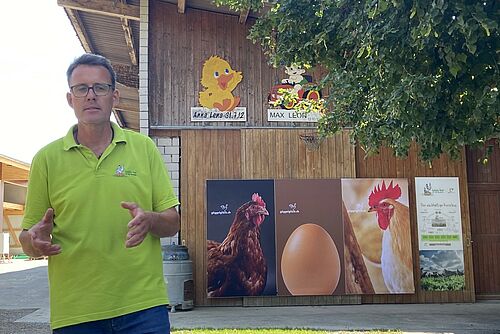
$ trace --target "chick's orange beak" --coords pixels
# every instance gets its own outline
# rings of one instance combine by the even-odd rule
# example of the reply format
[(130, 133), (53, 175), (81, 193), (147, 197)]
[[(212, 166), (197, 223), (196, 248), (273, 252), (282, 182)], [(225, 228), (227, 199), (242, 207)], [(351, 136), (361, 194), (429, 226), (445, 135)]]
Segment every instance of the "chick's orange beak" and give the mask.
[(218, 85), (221, 89), (225, 90), (227, 88), (228, 84), (232, 79), (234, 75), (233, 73), (227, 75), (223, 74), (217, 79)]

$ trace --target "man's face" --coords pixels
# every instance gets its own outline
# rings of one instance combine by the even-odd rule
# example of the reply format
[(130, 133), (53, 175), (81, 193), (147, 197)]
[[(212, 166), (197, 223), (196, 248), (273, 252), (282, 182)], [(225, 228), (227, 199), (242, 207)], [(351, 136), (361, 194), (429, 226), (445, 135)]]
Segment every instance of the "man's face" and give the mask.
[[(119, 96), (118, 91), (110, 89), (106, 95), (101, 96), (97, 96), (93, 89), (89, 89), (87, 95), (79, 98), (69, 91), (67, 94), (67, 99), (68, 103), (73, 109), (77, 118), (79, 123), (88, 124), (100, 124), (109, 122), (111, 112), (113, 107), (118, 104)], [(69, 83), (70, 87), (78, 85), (94, 86), (96, 84), (111, 84), (111, 76), (105, 67), (101, 66), (83, 65), (79, 65), (74, 70), (70, 78)]]

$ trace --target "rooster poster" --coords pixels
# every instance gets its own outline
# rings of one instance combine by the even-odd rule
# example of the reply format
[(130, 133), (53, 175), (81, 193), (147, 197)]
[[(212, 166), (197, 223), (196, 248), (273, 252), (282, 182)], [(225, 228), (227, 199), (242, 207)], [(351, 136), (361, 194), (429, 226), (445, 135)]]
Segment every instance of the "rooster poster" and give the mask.
[(344, 227), (346, 243), (346, 263), (350, 263), (352, 267), (345, 271), (353, 274), (346, 278), (346, 293), (402, 294), (415, 292), (414, 282), (408, 192), (408, 181), (404, 179), (342, 179), (342, 196), (344, 208)]
[(208, 297), (276, 295), (276, 280), (274, 204), (274, 180), (207, 180), (207, 293)]
[(340, 183), (340, 179), (318, 179), (316, 180), (275, 180), (276, 206), (276, 229), (277, 279), (278, 295), (344, 295), (343, 253), (344, 249)]

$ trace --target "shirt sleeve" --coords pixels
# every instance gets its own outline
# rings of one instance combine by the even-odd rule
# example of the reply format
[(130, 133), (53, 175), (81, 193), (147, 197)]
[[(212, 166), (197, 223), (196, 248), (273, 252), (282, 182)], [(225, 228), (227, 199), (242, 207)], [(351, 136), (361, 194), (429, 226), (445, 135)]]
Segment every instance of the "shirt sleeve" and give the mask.
[(47, 164), (45, 156), (42, 152), (38, 152), (35, 156), (32, 162), (30, 170), (26, 202), (25, 207), (25, 211), (22, 223), (22, 229), (28, 229), (39, 222), (43, 217), (47, 209), (51, 207), (48, 192)]
[(160, 212), (176, 206), (180, 204), (177, 197), (174, 192), (169, 174), (162, 157), (153, 141), (148, 137), (149, 146), (148, 144), (150, 155), (150, 167), (152, 178), (152, 193), (153, 197), (152, 201), (153, 207), (153, 211)]

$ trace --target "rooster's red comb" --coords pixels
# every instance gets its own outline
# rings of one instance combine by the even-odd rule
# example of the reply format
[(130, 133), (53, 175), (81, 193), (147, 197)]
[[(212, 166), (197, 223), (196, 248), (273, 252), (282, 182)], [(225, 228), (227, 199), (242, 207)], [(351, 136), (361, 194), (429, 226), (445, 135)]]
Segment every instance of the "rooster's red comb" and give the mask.
[(388, 198), (395, 200), (401, 196), (401, 189), (397, 183), (394, 187), (392, 180), (387, 188), (383, 180), (381, 185), (375, 187), (372, 191), (369, 197), (369, 206), (372, 207), (378, 204), (382, 200)]
[(254, 193), (252, 196), (252, 201), (255, 202), (259, 205), (265, 207), (266, 205), (265, 203), (259, 195), (258, 193)]

